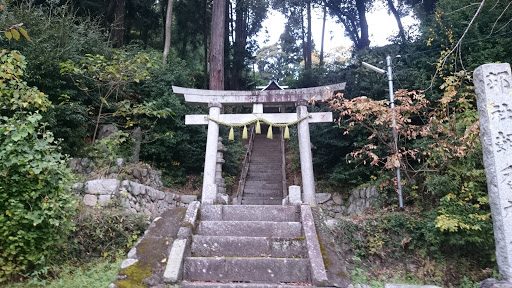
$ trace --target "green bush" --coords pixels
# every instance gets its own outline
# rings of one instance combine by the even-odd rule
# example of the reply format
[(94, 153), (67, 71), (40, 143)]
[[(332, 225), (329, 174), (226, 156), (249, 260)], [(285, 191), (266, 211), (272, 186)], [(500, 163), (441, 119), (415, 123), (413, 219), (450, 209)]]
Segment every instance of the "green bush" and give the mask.
[[(1, 47), (7, 47), (11, 50), (18, 50), (26, 57), (27, 63), (25, 78), (30, 86), (37, 86), (39, 90), (45, 93), (53, 104), (43, 115), (44, 122), (48, 122), (56, 139), (64, 139), (60, 144), (63, 153), (75, 156), (84, 156), (80, 151), (87, 145), (88, 133), (93, 128), (87, 100), (80, 95), (69, 77), (59, 73), (61, 68), (59, 64), (68, 60), (79, 61), (87, 54), (96, 54), (107, 55), (111, 53), (110, 44), (99, 22), (86, 17), (79, 17), (72, 10), (70, 5), (59, 5), (43, 1), (44, 5), (37, 5), (35, 1), (4, 1), (0, 23), (1, 27), (8, 27), (15, 23), (23, 23), (32, 41), (8, 41), (4, 36), (0, 40)], [(61, 95), (66, 94), (74, 99), (73, 105), (57, 105), (62, 102)]]
[(0, 110), (2, 115), (9, 115), (0, 117), (0, 191), (0, 282), (8, 280), (15, 276), (47, 265), (49, 259), (60, 250), (73, 226), (71, 219), (75, 211), (75, 198), (68, 193), (72, 178), (71, 171), (67, 168), (65, 159), (58, 149), (52, 133), (45, 129), (40, 111), (44, 111), (51, 105), (46, 95), (34, 87), (30, 87), (22, 80), (26, 66), (23, 56), (13, 51), (1, 50), (0, 55)]
[(119, 253), (126, 253), (136, 242), (146, 229), (149, 221), (148, 216), (140, 214), (135, 214), (117, 209), (97, 209), (84, 207), (80, 209), (74, 220), (76, 228), (69, 237), (67, 252), (69, 260), (87, 263), (97, 258), (102, 257), (112, 259)]
[(113, 262), (105, 259), (101, 259), (79, 266), (67, 265), (69, 264), (53, 266), (45, 270), (51, 270), (55, 276), (55, 278), (42, 278), (34, 277), (25, 282), (17, 283), (9, 283), (8, 286), (0, 286), (0, 287), (19, 288), (33, 287), (64, 288), (81, 288), (85, 287), (90, 288), (102, 288), (106, 287), (115, 280), (117, 274), (120, 268), (121, 261)]

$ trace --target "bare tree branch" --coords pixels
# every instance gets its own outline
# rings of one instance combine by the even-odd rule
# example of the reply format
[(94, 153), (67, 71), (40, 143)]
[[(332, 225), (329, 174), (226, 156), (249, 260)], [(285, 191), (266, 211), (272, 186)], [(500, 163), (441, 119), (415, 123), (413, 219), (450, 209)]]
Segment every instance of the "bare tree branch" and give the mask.
[[(502, 12), (496, 20), (493, 26), (489, 35), (490, 37), (493, 34), (495, 27), (497, 24), (497, 23), (502, 17), (511, 5), (512, 3), (511, 1)], [(498, 32), (508, 25), (512, 20), (512, 17), (506, 24), (496, 31), (497, 32)]]
[(429, 88), (433, 87), (433, 82), (440, 70), (443, 69), (449, 57), (456, 51), (459, 53), (459, 58), (460, 56), (461, 50), (460, 52), (462, 42), (474, 22), (476, 18), (480, 13), (486, 1), (487, 0), (482, 0), (480, 4), (480, 5), (460, 38), (453, 48), (446, 54), (440, 62), (433, 77), (432, 78), (431, 84)]

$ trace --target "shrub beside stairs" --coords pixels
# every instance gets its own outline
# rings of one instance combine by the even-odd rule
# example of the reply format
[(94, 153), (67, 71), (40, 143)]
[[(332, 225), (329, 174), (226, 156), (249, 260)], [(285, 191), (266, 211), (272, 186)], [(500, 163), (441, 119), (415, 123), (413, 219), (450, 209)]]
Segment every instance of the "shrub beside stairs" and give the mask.
[(171, 251), (166, 270), (163, 277), (167, 283), (179, 283), (182, 288), (207, 287), (242, 287), (253, 288), (326, 286), (328, 282), (312, 214), (309, 205), (293, 206), (261, 205), (196, 205), (198, 211), (194, 213), (187, 210), (187, 215), (194, 214), (200, 216), (195, 226), (187, 236), (180, 231)]

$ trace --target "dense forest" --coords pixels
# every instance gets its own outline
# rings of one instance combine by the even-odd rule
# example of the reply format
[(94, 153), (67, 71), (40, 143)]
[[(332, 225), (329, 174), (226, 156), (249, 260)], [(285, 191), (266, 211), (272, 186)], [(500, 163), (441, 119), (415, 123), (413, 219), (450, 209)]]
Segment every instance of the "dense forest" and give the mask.
[[(21, 281), (59, 277), (53, 267), (59, 263), (79, 263), (72, 258), (79, 254), (71, 239), (76, 231), (77, 201), (67, 192), (74, 179), (66, 163), (68, 158), (87, 157), (107, 165), (119, 157), (149, 164), (162, 171), (165, 186), (178, 188), (201, 176), (206, 138), (206, 127), (185, 127), (183, 115), (202, 112), (204, 108), (186, 105), (183, 100), (172, 93), (172, 85), (205, 89), (250, 90), (274, 80), (293, 89), (347, 82), (347, 90), (327, 101), (310, 105), (311, 111), (334, 111), (336, 123), (318, 125), (311, 129), (317, 191), (345, 193), (358, 186), (375, 185), (379, 187), (380, 213), (396, 213), (397, 203), (395, 168), (401, 168), (405, 216), (388, 215), (384, 224), (373, 227), (383, 238), (354, 243), (358, 257), (368, 259), (402, 257), (398, 250), (405, 250), (424, 262), (421, 281), (459, 285), (492, 276), (495, 266), (492, 229), (480, 140), (472, 71), (481, 64), (496, 62), (512, 62), (512, 6), (509, 1), (493, 0), (470, 1), (434, 0), (199, 0), (76, 0), (64, 1), (46, 0), (24, 1), (9, 0), (0, 5), (0, 63), (0, 282)], [(337, 22), (336, 32), (349, 38), (351, 47), (340, 47), (336, 55), (324, 50), (324, 42), (314, 43), (312, 35), (312, 9)], [(395, 19), (398, 34), (389, 36), (390, 44), (378, 48), (372, 44), (367, 19), (379, 1)], [(384, 67), (387, 54), (392, 57), (396, 92), (398, 143), (393, 142), (386, 76), (364, 68), (361, 61)], [(269, 11), (277, 11), (286, 17), (285, 29), (277, 42), (263, 46), (255, 40)], [(239, 141), (225, 142), (228, 149), (224, 171), (228, 180), (236, 177), (243, 148)], [(214, 63), (211, 57), (214, 42), (222, 44), (222, 88), (210, 78)], [(399, 230), (407, 232), (410, 237), (390, 248), (386, 233)], [(105, 124), (117, 127), (116, 137), (98, 141), (98, 132)], [(402, 20), (410, 14), (416, 19), (415, 26), (405, 26)], [(290, 153), (298, 153), (293, 137), (289, 144)], [(452, 270), (453, 277), (435, 274)], [(225, 113), (242, 108), (226, 106)], [(221, 35), (221, 39), (212, 39), (212, 35)], [(134, 221), (133, 230), (141, 229)]]

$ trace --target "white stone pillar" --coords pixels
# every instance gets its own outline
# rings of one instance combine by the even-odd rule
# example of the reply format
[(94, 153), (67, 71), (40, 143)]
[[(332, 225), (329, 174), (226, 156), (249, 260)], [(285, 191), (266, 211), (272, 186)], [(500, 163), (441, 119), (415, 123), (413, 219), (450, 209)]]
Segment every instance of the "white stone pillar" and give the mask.
[[(212, 204), (215, 202), (217, 191), (217, 186), (215, 183), (216, 169), (217, 159), (217, 152), (219, 132), (219, 125), (209, 119), (208, 124), (208, 130), (206, 148), (204, 168), (203, 178), (202, 199), (202, 203), (207, 204)], [(209, 103), (209, 117), (213, 119), (219, 119), (221, 109), (222, 105), (219, 103)]]
[(492, 217), (496, 249), (496, 258), (500, 274), (504, 280), (512, 282), (512, 124), (512, 75), (510, 65), (506, 64), (488, 64), (478, 67), (474, 73), (474, 81), (479, 115), (480, 131), (485, 169)]
[[(298, 128), (298, 138), (300, 155), (301, 171), (302, 176), (303, 198), (303, 202), (312, 206), (316, 206), (315, 191), (314, 177), (313, 170), (311, 146), (310, 138), (309, 123), (308, 119), (305, 119), (297, 124)], [(309, 115), (307, 109), (307, 100), (298, 100), (296, 103), (297, 118), (301, 118)]]

